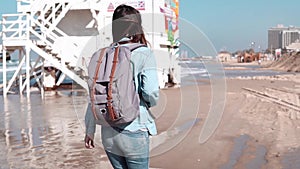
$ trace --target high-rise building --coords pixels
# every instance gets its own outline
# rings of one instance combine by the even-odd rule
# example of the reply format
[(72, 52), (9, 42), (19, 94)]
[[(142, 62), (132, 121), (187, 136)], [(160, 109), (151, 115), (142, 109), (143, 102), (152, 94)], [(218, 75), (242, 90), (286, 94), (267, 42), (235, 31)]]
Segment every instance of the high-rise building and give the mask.
[(268, 31), (268, 48), (272, 50), (273, 49), (284, 48), (293, 43), (300, 40), (300, 28), (291, 26), (289, 27), (284, 27), (283, 25), (279, 25), (276, 27), (270, 28)]
[(282, 33), (282, 48), (286, 48), (285, 47), (290, 45), (292, 43), (297, 42), (295, 41), (299, 40), (300, 34), (300, 29), (296, 30), (298, 29), (293, 29), (295, 30), (283, 30)]

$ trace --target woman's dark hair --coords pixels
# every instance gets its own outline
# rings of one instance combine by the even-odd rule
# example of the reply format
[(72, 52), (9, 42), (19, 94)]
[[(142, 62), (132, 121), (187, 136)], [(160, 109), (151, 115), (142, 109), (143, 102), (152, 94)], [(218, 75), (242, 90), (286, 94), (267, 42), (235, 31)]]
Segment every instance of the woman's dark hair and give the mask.
[(120, 41), (122, 38), (127, 37), (131, 39), (130, 42), (137, 43), (139, 43), (147, 45), (147, 41), (144, 34), (142, 26), (142, 21), (140, 12), (134, 8), (130, 6), (124, 5), (120, 5), (114, 10), (113, 17), (112, 22), (113, 20), (112, 27), (113, 41), (116, 42)]

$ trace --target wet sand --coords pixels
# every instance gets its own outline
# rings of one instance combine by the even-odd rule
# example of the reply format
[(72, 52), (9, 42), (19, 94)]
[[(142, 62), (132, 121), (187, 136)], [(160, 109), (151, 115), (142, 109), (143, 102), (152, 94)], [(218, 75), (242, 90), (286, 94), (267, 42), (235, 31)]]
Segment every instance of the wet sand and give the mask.
[[(188, 168), (193, 169), (220, 169), (241, 168), (254, 169), (258, 168), (287, 169), (293, 169), (300, 168), (300, 110), (299, 96), (300, 92), (300, 79), (299, 75), (282, 75), (275, 77), (259, 77), (227, 79), (226, 103), (222, 119), (216, 131), (208, 141), (202, 144), (199, 143), (199, 135), (212, 105), (211, 101), (213, 96), (209, 81), (202, 80), (200, 85), (191, 85), (161, 91), (160, 104), (152, 110), (157, 117), (157, 124), (159, 135), (151, 138), (151, 168), (178, 169)], [(30, 101), (17, 95), (9, 95), (7, 99), (0, 98), (4, 103), (0, 110), (0, 168), (87, 168), (111, 169), (101, 145), (99, 130), (96, 136), (96, 148), (92, 150), (85, 149), (83, 144), (84, 130), (83, 122), (85, 109), (87, 104), (86, 93), (65, 91), (47, 92), (45, 100), (41, 100), (39, 94), (32, 94)]]
[(23, 97), (16, 95), (9, 95), (6, 100), (0, 99), (4, 101), (4, 107), (1, 108), (0, 129), (0, 144), (1, 152), (0, 161), (2, 169), (11, 168), (110, 168), (107, 164), (107, 159), (104, 155), (104, 151), (100, 149), (88, 150), (84, 148), (83, 139), (84, 135), (83, 114), (85, 108), (86, 102), (85, 96), (76, 96), (72, 95), (68, 92), (55, 92), (51, 91), (46, 93), (45, 100), (41, 100), (40, 95), (31, 95), (30, 101)]

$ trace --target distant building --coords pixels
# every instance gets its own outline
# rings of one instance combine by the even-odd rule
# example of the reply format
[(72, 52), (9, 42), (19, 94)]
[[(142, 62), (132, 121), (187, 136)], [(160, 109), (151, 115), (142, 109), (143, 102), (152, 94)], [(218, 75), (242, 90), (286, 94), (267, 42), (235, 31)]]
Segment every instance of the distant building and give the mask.
[(220, 51), (222, 52), (219, 52), (217, 56), (219, 60), (219, 61), (223, 62), (227, 62), (227, 61), (231, 60), (231, 58), (232, 54), (230, 52), (224, 51)]
[(276, 27), (270, 28), (268, 31), (268, 48), (271, 49), (275, 49), (282, 48), (280, 49), (286, 48), (286, 47), (300, 39), (300, 28), (291, 26), (292, 27), (284, 27), (283, 25), (279, 25)]

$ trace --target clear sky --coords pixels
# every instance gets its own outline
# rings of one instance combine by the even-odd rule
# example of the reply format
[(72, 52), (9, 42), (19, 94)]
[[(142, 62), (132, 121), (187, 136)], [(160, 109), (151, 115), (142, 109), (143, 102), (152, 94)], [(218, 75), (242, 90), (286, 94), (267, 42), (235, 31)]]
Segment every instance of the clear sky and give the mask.
[(16, 13), (17, 9), (16, 4), (16, 0), (0, 0), (0, 14), (3, 15), (1, 14), (12, 13)]
[(226, 49), (232, 52), (248, 48), (251, 42), (255, 42), (256, 51), (259, 45), (263, 49), (267, 49), (268, 30), (270, 27), (274, 27), (280, 24), (287, 26), (292, 25), (300, 28), (300, 0), (180, 0), (180, 16), (185, 19), (189, 20), (191, 22), (206, 34), (207, 37), (211, 40), (217, 51), (225, 48)]
[[(276, 26), (280, 24), (287, 26), (291, 25), (300, 27), (300, 0), (224, 0), (180, 0), (180, 17), (189, 21), (197, 27), (211, 40), (217, 51), (224, 49), (234, 52), (238, 50), (248, 49), (251, 42), (255, 42), (255, 47), (261, 46), (261, 50), (267, 48), (267, 32), (268, 28)], [(0, 14), (7, 13), (16, 13), (16, 0), (0, 0)]]

